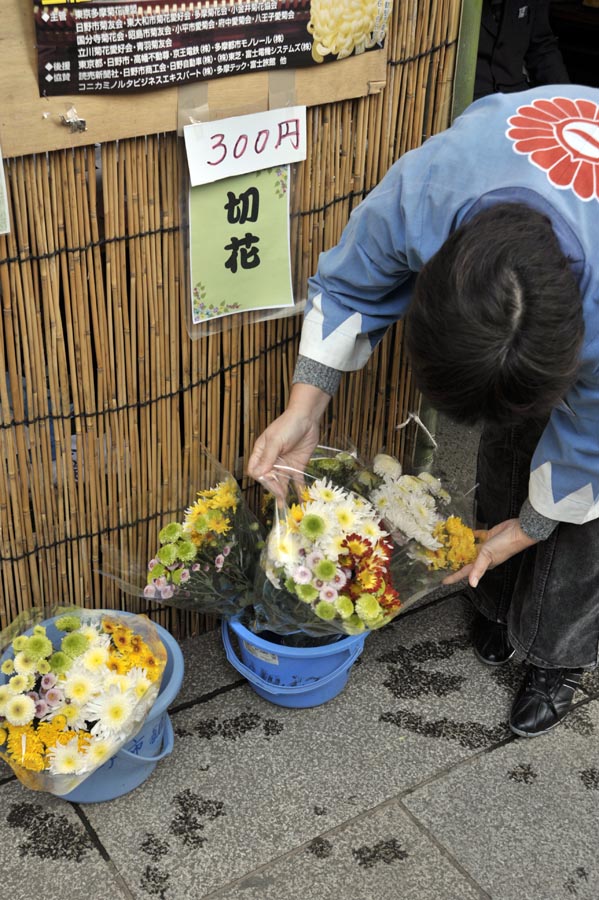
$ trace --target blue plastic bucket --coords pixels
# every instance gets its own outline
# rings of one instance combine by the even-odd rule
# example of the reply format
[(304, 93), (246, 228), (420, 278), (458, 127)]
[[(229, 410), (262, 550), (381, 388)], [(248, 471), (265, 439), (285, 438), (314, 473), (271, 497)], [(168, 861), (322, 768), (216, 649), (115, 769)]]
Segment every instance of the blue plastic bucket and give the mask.
[[(79, 803), (99, 802), (114, 799), (135, 789), (150, 776), (158, 763), (172, 752), (174, 743), (174, 733), (167, 711), (180, 690), (184, 671), (183, 655), (177, 642), (169, 632), (157, 623), (153, 623), (167, 651), (167, 660), (163, 674), (159, 693), (142, 727), (133, 738), (109, 760), (97, 769), (68, 794), (56, 795), (66, 800)], [(46, 627), (48, 636), (53, 642), (60, 636), (51, 618), (41, 623)], [(98, 611), (117, 614), (121, 616), (135, 615), (126, 611)], [(7, 650), (0, 661), (12, 654)], [(0, 684), (5, 679), (0, 674)]]
[(169, 632), (154, 622), (159, 636), (167, 651), (167, 659), (158, 696), (143, 725), (136, 735), (109, 760), (97, 769), (70, 793), (62, 795), (62, 799), (78, 803), (90, 803), (111, 800), (130, 792), (149, 778), (158, 763), (172, 753), (174, 742), (174, 732), (167, 711), (179, 692), (183, 678), (184, 664), (182, 652), (177, 642)]
[[(352, 665), (361, 654), (368, 631), (352, 636), (345, 636), (333, 643), (315, 647), (299, 648), (282, 646), (266, 640), (242, 626), (238, 615), (222, 622), (222, 638), (227, 658), (231, 665), (245, 677), (258, 695), (279, 706), (307, 708), (323, 704), (340, 693), (347, 682)], [(236, 635), (240, 655), (235, 652), (231, 639), (230, 630)]]

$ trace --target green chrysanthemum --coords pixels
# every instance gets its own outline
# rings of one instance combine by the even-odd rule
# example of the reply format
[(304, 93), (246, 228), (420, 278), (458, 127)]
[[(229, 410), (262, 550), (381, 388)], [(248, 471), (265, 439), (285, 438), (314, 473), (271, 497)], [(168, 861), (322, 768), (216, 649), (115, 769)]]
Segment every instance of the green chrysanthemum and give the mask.
[(322, 600), (315, 606), (314, 611), (319, 618), (326, 620), (331, 620), (335, 618), (336, 612), (335, 605), (326, 601)]
[(347, 619), (354, 614), (354, 606), (353, 602), (349, 596), (342, 594), (335, 600), (335, 606), (339, 614), (343, 619)]
[(160, 543), (165, 544), (172, 543), (179, 540), (183, 533), (183, 528), (181, 524), (173, 522), (161, 529), (158, 536)]
[(28, 641), (28, 637), (24, 635), (17, 636), (12, 642), (12, 647), (15, 653), (22, 651), (26, 646)]
[(314, 462), (315, 468), (324, 475), (327, 474), (332, 474), (339, 473), (343, 467), (343, 460), (339, 457), (335, 458), (321, 458)]
[(189, 572), (188, 568), (182, 567), (174, 570), (171, 574), (171, 580), (173, 584), (177, 586), (180, 585), (182, 576), (184, 572)]
[(46, 635), (46, 630), (45, 626), (41, 625), (36, 625), (33, 629), (33, 634), (36, 635)]
[(38, 662), (37, 668), (40, 675), (43, 675), (49, 673), (51, 669), (49, 661), (47, 659), (43, 659)]
[(352, 635), (359, 634), (365, 631), (366, 627), (364, 623), (357, 614), (353, 614), (348, 619), (344, 620), (344, 628), (347, 633)]
[(300, 600), (307, 603), (312, 603), (318, 595), (318, 591), (311, 584), (295, 584), (295, 591)]
[(147, 583), (150, 584), (156, 579), (163, 576), (165, 574), (166, 570), (164, 566), (160, 564), (156, 564), (148, 573), (147, 578)]
[(360, 595), (355, 604), (356, 612), (364, 622), (368, 628), (374, 628), (383, 623), (384, 615), (384, 611), (374, 596), (365, 593)]
[(78, 629), (81, 625), (81, 621), (79, 617), (74, 615), (66, 615), (59, 618), (55, 621), (56, 629), (67, 632), (72, 632)]
[(196, 546), (192, 541), (183, 539), (176, 542), (177, 555), (179, 559), (184, 562), (190, 562), (197, 556), (197, 550)]
[(27, 643), (26, 650), (31, 656), (37, 660), (43, 659), (51, 655), (53, 649), (51, 641), (44, 634), (34, 633), (34, 635), (30, 637)]
[(49, 663), (51, 672), (52, 672), (58, 675), (66, 673), (71, 666), (73, 661), (71, 657), (64, 652), (60, 651), (56, 651), (50, 658)]
[(302, 534), (310, 540), (313, 541), (322, 536), (325, 532), (326, 528), (326, 524), (323, 518), (313, 513), (309, 513), (303, 517), (299, 527)]
[(70, 657), (74, 659), (83, 654), (89, 647), (89, 642), (86, 636), (78, 632), (74, 632), (68, 635), (61, 641), (61, 650)]
[(314, 573), (316, 577), (324, 582), (330, 581), (334, 578), (336, 571), (336, 567), (335, 563), (328, 559), (324, 559), (317, 563), (314, 569)]
[(177, 560), (177, 550), (175, 544), (171, 543), (164, 544), (158, 551), (157, 557), (161, 564), (167, 567), (173, 565)]
[(6, 659), (0, 667), (0, 672), (5, 675), (12, 675), (14, 672), (14, 663), (12, 659)]

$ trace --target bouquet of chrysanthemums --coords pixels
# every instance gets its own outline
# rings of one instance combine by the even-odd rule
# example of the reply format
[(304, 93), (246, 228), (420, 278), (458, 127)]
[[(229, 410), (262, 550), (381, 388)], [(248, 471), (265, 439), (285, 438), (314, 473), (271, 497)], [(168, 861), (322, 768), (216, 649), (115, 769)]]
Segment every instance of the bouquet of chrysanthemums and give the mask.
[(372, 468), (379, 481), (369, 493), (369, 497), (389, 529), (395, 543), (399, 546), (406, 546), (409, 554), (422, 562), (431, 570), (457, 570), (474, 560), (478, 551), (477, 535), (458, 513), (458, 506), (440, 480), (429, 472), (422, 472), (416, 475), (404, 473), (398, 459), (387, 454), (381, 453), (374, 457)]
[(353, 634), (378, 628), (390, 621), (398, 612), (401, 604), (399, 595), (391, 583), (389, 569), (392, 544), (376, 510), (364, 497), (325, 478), (315, 478), (306, 473), (296, 473), (295, 483), (291, 479), (293, 472), (279, 472), (281, 479), (289, 479), (287, 503), (276, 505), (273, 524), (262, 553), (254, 599), (255, 629), (264, 628), (279, 634), (297, 631), (314, 636)]
[(170, 522), (159, 531), (157, 548), (148, 565), (144, 595), (165, 605), (192, 610), (202, 613), (228, 616), (236, 613), (252, 601), (254, 573), (263, 543), (261, 527), (244, 500), (238, 482), (206, 452), (204, 459), (204, 474), (206, 485), (199, 490), (181, 521)]
[(168, 654), (153, 623), (145, 616), (115, 612), (67, 607), (50, 610), (32, 609), (22, 614), (0, 636), (0, 755), (11, 767), (20, 781), (28, 787), (61, 795), (67, 794), (113, 756), (138, 732), (158, 695)]

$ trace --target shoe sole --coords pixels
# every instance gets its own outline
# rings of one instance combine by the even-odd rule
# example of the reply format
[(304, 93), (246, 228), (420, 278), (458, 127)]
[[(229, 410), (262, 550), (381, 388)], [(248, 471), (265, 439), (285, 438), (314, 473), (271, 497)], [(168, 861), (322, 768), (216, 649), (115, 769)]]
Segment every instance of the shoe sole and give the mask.
[(484, 657), (473, 647), (473, 652), (477, 659), (485, 665), (492, 667), (500, 667), (506, 664), (513, 658), (515, 654), (515, 650), (512, 650), (512, 653), (502, 661), (496, 662), (491, 661)]
[(532, 738), (540, 736), (545, 734), (549, 732), (555, 728), (562, 723), (565, 717), (559, 720), (555, 723), (542, 731), (530, 732), (526, 732), (518, 729), (510, 724), (509, 725), (511, 731), (516, 735), (520, 737), (528, 738)]

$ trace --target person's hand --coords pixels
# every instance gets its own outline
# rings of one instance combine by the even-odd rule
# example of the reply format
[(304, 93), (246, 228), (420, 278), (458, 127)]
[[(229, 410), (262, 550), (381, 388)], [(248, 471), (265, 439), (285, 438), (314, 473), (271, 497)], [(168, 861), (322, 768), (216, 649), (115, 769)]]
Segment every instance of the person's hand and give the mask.
[(467, 577), (470, 587), (476, 588), (480, 580), (487, 570), (493, 568), (538, 542), (527, 535), (521, 528), (518, 519), (511, 519), (498, 524), (487, 532), (487, 538), (481, 547), (475, 561), (444, 579), (442, 583), (446, 586), (460, 581)]
[[(282, 415), (272, 422), (256, 441), (248, 462), (247, 471), (251, 477), (262, 482), (272, 492), (283, 500), (289, 479), (301, 481), (304, 470), (319, 440), (320, 432), (320, 421), (330, 399), (328, 394), (310, 385), (296, 384), (292, 390), (287, 408)], [(280, 469), (274, 469), (275, 464)]]

